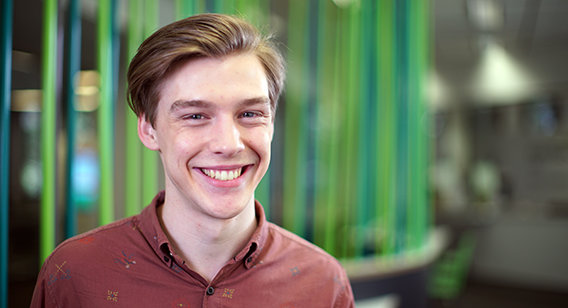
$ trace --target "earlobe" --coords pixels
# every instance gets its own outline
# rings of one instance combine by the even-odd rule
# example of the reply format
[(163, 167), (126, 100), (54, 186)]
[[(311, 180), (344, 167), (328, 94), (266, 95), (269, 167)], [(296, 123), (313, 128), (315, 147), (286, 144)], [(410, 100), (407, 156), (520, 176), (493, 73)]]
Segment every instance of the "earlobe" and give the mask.
[(145, 115), (138, 116), (138, 134), (141, 141), (148, 149), (155, 151), (159, 151), (159, 146), (157, 140), (156, 132), (152, 124), (145, 119)]

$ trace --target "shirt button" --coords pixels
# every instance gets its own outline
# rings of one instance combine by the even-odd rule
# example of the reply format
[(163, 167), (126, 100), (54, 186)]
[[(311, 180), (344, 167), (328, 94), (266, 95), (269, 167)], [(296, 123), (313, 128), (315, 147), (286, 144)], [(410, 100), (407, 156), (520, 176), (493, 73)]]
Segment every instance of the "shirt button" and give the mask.
[(209, 295), (213, 295), (215, 291), (215, 290), (214, 288), (210, 286), (211, 287), (208, 287), (206, 292), (208, 296)]

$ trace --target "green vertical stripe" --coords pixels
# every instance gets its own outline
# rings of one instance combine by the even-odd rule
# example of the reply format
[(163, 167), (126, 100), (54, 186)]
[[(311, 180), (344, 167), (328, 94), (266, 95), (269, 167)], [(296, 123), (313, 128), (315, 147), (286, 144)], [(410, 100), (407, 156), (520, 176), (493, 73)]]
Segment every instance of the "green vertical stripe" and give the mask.
[(208, 0), (194, 0), (195, 2), (195, 13), (202, 13), (206, 12), (206, 7), (205, 2)]
[(408, 82), (409, 78), (408, 65), (408, 56), (409, 52), (408, 45), (408, 0), (396, 1), (396, 6), (397, 48), (396, 53), (397, 73), (395, 87), (397, 91), (397, 137), (398, 141), (397, 146), (397, 182), (397, 208), (395, 249), (395, 253), (401, 253), (406, 249), (408, 230), (407, 218), (410, 199), (409, 192), (409, 182), (410, 178), (409, 169), (409, 162), (410, 158), (409, 151), (409, 107)]
[(98, 50), (97, 59), (100, 78), (100, 93), (98, 117), (99, 150), (100, 170), (101, 177), (99, 202), (100, 206), (99, 219), (99, 225), (108, 224), (114, 220), (114, 204), (113, 200), (114, 196), (114, 162), (113, 158), (114, 150), (114, 103), (113, 92), (112, 41), (112, 16), (110, 0), (101, 0), (99, 3), (98, 20), (97, 29)]
[(427, 232), (430, 219), (429, 214), (428, 189), (428, 171), (429, 151), (428, 144), (429, 120), (425, 97), (425, 86), (428, 67), (429, 51), (429, 46), (428, 33), (429, 25), (427, 21), (429, 16), (428, 5), (428, 1), (414, 1), (415, 9), (412, 11), (416, 13), (415, 17), (416, 23), (413, 28), (416, 33), (416, 41), (417, 45), (416, 50), (417, 64), (418, 70), (416, 83), (417, 85), (416, 93), (417, 99), (417, 113), (416, 117), (418, 134), (417, 148), (417, 166), (418, 170), (417, 191), (418, 202), (416, 214), (417, 232), (416, 237), (417, 245), (424, 245), (427, 238)]
[(345, 258), (354, 256), (355, 252), (355, 244), (353, 240), (354, 235), (353, 231), (356, 227), (355, 222), (357, 211), (357, 173), (359, 162), (357, 158), (358, 138), (358, 115), (357, 111), (359, 100), (359, 94), (358, 86), (360, 78), (360, 66), (358, 65), (359, 55), (360, 30), (359, 17), (360, 7), (353, 4), (346, 9), (345, 16), (347, 43), (344, 45), (346, 49), (346, 59), (345, 63), (346, 77), (343, 81), (345, 88), (344, 94), (342, 97), (342, 104), (345, 110), (343, 117), (346, 124), (345, 132), (343, 139), (345, 142), (344, 150), (345, 194), (343, 198), (344, 207), (342, 218), (346, 226), (343, 230), (343, 240), (339, 242), (342, 244), (339, 256)]
[[(345, 78), (347, 72), (345, 64), (347, 56), (345, 46), (348, 41), (346, 27), (344, 10), (334, 7), (334, 14), (331, 18), (336, 22), (329, 26), (333, 29), (335, 38), (332, 47), (334, 54), (331, 87), (333, 94), (331, 114), (331, 122), (336, 123), (333, 133), (333, 138), (330, 145), (330, 165), (332, 169), (333, 176), (330, 181), (327, 197), (334, 208), (333, 214), (328, 214), (328, 220), (325, 231), (324, 246), (337, 257), (344, 257), (340, 255), (346, 239), (341, 235), (347, 230), (347, 224), (344, 215), (346, 186), (345, 169), (347, 165), (345, 159), (345, 133), (347, 130), (347, 124), (344, 118), (345, 111), (347, 107), (347, 103), (342, 99), (345, 94)], [(337, 232), (338, 229), (345, 231), (341, 232)]]
[(407, 240), (408, 249), (419, 249), (425, 241), (428, 217), (427, 216), (427, 163), (428, 155), (426, 142), (428, 128), (424, 126), (427, 122), (427, 114), (424, 102), (423, 91), (428, 53), (426, 35), (427, 24), (423, 23), (427, 14), (425, 1), (408, 1), (406, 13), (408, 40), (408, 102), (409, 106), (408, 113), (409, 182), (409, 197), (407, 217)]
[(395, 115), (394, 84), (394, 67), (393, 63), (395, 40), (394, 29), (394, 5), (392, 0), (383, 0), (379, 2), (377, 23), (378, 35), (377, 43), (378, 59), (377, 63), (379, 100), (377, 109), (378, 131), (377, 151), (378, 155), (377, 173), (377, 220), (378, 224), (377, 251), (384, 255), (393, 254), (393, 241), (395, 233), (393, 229), (396, 208), (394, 201), (394, 196), (396, 175), (394, 167), (396, 162), (395, 147), (396, 138), (395, 121)]
[[(196, 0), (177, 0), (175, 1), (176, 7), (176, 20), (179, 20), (190, 16), (195, 14), (195, 12)], [(138, 1), (130, 1), (133, 2), (140, 2)], [(129, 5), (133, 6), (131, 5), (129, 1)]]
[[(327, 190), (329, 183), (329, 176), (325, 173), (329, 167), (329, 150), (327, 146), (329, 144), (330, 132), (333, 128), (329, 126), (321, 127), (327, 115), (326, 109), (330, 108), (330, 101), (326, 94), (322, 89), (329, 85), (325, 77), (326, 65), (332, 57), (330, 49), (324, 50), (329, 40), (326, 36), (328, 29), (325, 28), (326, 24), (327, 1), (317, 1), (317, 12), (310, 14), (310, 19), (316, 19), (316, 37), (314, 40), (318, 43), (312, 48), (316, 48), (315, 79), (310, 81), (315, 85), (316, 92), (314, 97), (315, 105), (315, 117), (314, 115), (316, 129), (313, 130), (315, 143), (314, 150), (314, 191), (313, 240), (318, 246), (323, 246), (325, 235), (325, 220), (327, 216), (326, 210), (328, 210)], [(324, 247), (329, 253), (330, 246)]]
[[(119, 0), (111, 0), (110, 18), (111, 36), (111, 74), (112, 78), (111, 83), (111, 93), (113, 100), (113, 106), (116, 106), (116, 100), (118, 92), (119, 84), (119, 76), (120, 72), (119, 68), (120, 64), (121, 54), (120, 48), (121, 44), (121, 25), (118, 12), (119, 10)], [(113, 111), (115, 110), (113, 107)]]
[(341, 31), (337, 8), (328, 4), (328, 8), (326, 18), (329, 22), (326, 26), (330, 30), (329, 37), (334, 38), (324, 45), (324, 49), (319, 52), (324, 55), (328, 49), (330, 56), (326, 57), (324, 64), (326, 70), (321, 73), (328, 79), (324, 84), (329, 85), (325, 88), (320, 88), (321, 93), (329, 93), (331, 97), (327, 98), (323, 97), (323, 101), (329, 101), (330, 104), (329, 115), (323, 117), (324, 123), (328, 122), (333, 123), (328, 147), (329, 161), (327, 170), (329, 182), (325, 194), (326, 214), (323, 245), (332, 255), (338, 255), (337, 244), (337, 230), (345, 230), (340, 223), (340, 213), (342, 204), (340, 198), (342, 191), (339, 186), (340, 180), (342, 176), (342, 165), (339, 158), (341, 149), (340, 132), (345, 129), (344, 124), (340, 119), (342, 106), (339, 97), (342, 82), (340, 80), (339, 69), (342, 57), (341, 50), (341, 39), (338, 35)]
[(421, 158), (421, 167), (424, 173), (422, 180), (424, 198), (423, 205), (423, 218), (422, 223), (423, 237), (423, 241), (426, 242), (429, 229), (433, 220), (432, 216), (433, 212), (431, 205), (429, 191), (429, 166), (432, 157), (430, 143), (431, 122), (426, 93), (427, 78), (432, 63), (430, 60), (432, 52), (431, 42), (433, 42), (433, 38), (431, 34), (430, 23), (430, 1), (424, 1), (421, 12), (421, 23), (419, 23), (422, 33), (421, 44), (422, 66), (421, 93), (423, 94), (422, 99), (422, 122), (421, 129), (423, 130), (422, 141), (422, 147), (424, 155)]
[(376, 103), (374, 90), (375, 72), (373, 65), (374, 56), (373, 51), (373, 35), (375, 27), (373, 27), (373, 0), (364, 0), (360, 2), (362, 7), (360, 16), (361, 30), (360, 60), (359, 64), (361, 68), (359, 88), (360, 93), (359, 108), (359, 141), (358, 154), (357, 158), (360, 163), (358, 167), (358, 180), (357, 193), (358, 197), (357, 208), (357, 226), (355, 238), (355, 247), (356, 255), (362, 256), (365, 248), (366, 230), (369, 226), (369, 217), (374, 209), (374, 189), (375, 177), (372, 166), (376, 161), (374, 155), (373, 145), (377, 141), (373, 139), (375, 123), (371, 115)]
[(81, 46), (81, 30), (80, 1), (76, 0), (70, 0), (68, 6), (68, 14), (67, 34), (68, 40), (67, 57), (65, 57), (67, 64), (66, 78), (67, 86), (66, 100), (67, 106), (67, 146), (66, 205), (66, 238), (74, 236), (77, 232), (77, 217), (76, 198), (73, 183), (75, 182), (73, 177), (75, 169), (75, 165), (76, 123), (77, 114), (75, 108), (76, 97), (75, 93), (76, 89), (76, 78), (80, 70)]
[(0, 9), (0, 16), (2, 16), (0, 23), (1, 42), (0, 49), (0, 129), (0, 308), (8, 308), (8, 262), (9, 258), (8, 254), (9, 246), (9, 205), (10, 181), (9, 177), (10, 159), (10, 102), (11, 80), (12, 42), (12, 20), (13, 4), (11, 0), (3, 0)]
[(339, 165), (339, 157), (341, 149), (340, 133), (344, 128), (344, 124), (340, 119), (340, 102), (339, 98), (341, 84), (339, 72), (340, 60), (340, 25), (337, 8), (332, 2), (319, 2), (318, 25), (316, 76), (315, 83), (317, 87), (317, 95), (315, 100), (317, 104), (317, 128), (314, 132), (316, 137), (315, 174), (316, 172), (315, 186), (314, 239), (315, 243), (321, 246), (333, 255), (337, 255), (336, 236), (340, 221), (339, 217), (342, 203), (340, 199), (341, 190), (338, 186), (340, 182)]
[(309, 69), (307, 47), (307, 36), (303, 35), (308, 31), (307, 21), (308, 17), (308, 1), (290, 1), (289, 6), (289, 16), (294, 18), (295, 22), (289, 22), (288, 37), (288, 59), (289, 75), (295, 78), (288, 79), (287, 96), (285, 111), (284, 124), (285, 128), (284, 145), (285, 150), (284, 161), (283, 206), (283, 225), (288, 229), (298, 234), (303, 235), (305, 231), (306, 187), (306, 155), (307, 107), (307, 101), (306, 97), (308, 89), (306, 87)]
[(53, 0), (46, 0), (44, 4), (43, 39), (42, 70), (42, 115), (41, 132), (42, 166), (42, 189), (41, 208), (40, 231), (40, 263), (44, 261), (55, 247), (55, 228), (56, 176), (55, 172), (56, 158), (55, 152), (56, 140), (56, 93), (55, 91), (57, 50), (56, 46), (57, 36), (57, 1)]
[(212, 2), (212, 12), (219, 13), (225, 12), (224, 11), (224, 4), (227, 2), (222, 0), (207, 0), (211, 2)]
[(335, 16), (331, 16), (337, 22), (329, 26), (336, 31), (334, 35), (336, 38), (332, 46), (330, 43), (330, 49), (335, 51), (335, 57), (333, 60), (333, 68), (330, 73), (331, 78), (330, 82), (330, 86), (333, 98), (330, 100), (332, 104), (330, 119), (332, 123), (337, 123), (332, 132), (331, 142), (329, 146), (330, 150), (330, 180), (327, 199), (330, 205), (333, 209), (328, 211), (328, 218), (326, 219), (325, 240), (325, 244), (335, 256), (338, 254), (337, 243), (337, 230), (347, 230), (342, 215), (342, 208), (349, 205), (342, 202), (342, 196), (345, 190), (341, 187), (345, 184), (343, 177), (344, 160), (342, 158), (342, 150), (344, 146), (341, 137), (341, 133), (346, 130), (345, 124), (342, 120), (342, 111), (346, 103), (340, 99), (343, 81), (340, 72), (344, 72), (340, 69), (344, 58), (344, 54), (342, 49), (343, 43), (342, 38), (337, 34), (340, 34), (343, 26), (338, 19), (339, 10), (335, 10)]
[[(419, 1), (363, 0), (344, 7), (337, 7), (328, 1), (318, 1), (319, 9), (311, 13), (308, 7), (309, 1), (289, 1), (288, 55), (289, 75), (285, 109), (284, 202), (284, 226), (302, 235), (311, 235), (302, 229), (306, 213), (310, 213), (312, 192), (310, 168), (313, 162), (315, 178), (313, 230), (315, 242), (340, 258), (362, 256), (369, 253), (391, 255), (423, 245), (428, 227), (428, 205), (426, 193), (427, 143), (424, 122), (425, 107), (422, 96), (427, 59), (426, 14), (425, 3)], [(310, 107), (315, 101), (317, 120), (309, 118)], [(308, 48), (316, 48), (317, 54), (313, 64)], [(316, 96), (310, 94), (312, 84), (317, 85)]]
[[(142, 201), (144, 205), (149, 204), (157, 192), (158, 188), (158, 180), (159, 176), (158, 167), (158, 155), (157, 153), (146, 148), (144, 148), (142, 154), (142, 168), (143, 172), (142, 181)], [(159, 9), (157, 0), (145, 0), (145, 14), (144, 23), (145, 27), (144, 32), (144, 37), (150, 36), (158, 27), (158, 23)]]
[[(185, 18), (185, 8), (187, 4), (188, 3), (184, 0), (175, 0), (175, 19), (178, 20)], [(132, 2), (131, 4), (129, 0), (129, 5), (131, 9), (132, 7)]]
[[(142, 146), (138, 137), (137, 130), (137, 118), (135, 114), (127, 108), (125, 115), (125, 175), (125, 216), (131, 216), (137, 214), (143, 206), (142, 199), (141, 185), (142, 171)], [(143, 40), (143, 30), (142, 7), (139, 1), (129, 1), (129, 14), (128, 27), (127, 50), (129, 62), (134, 56), (138, 47)]]
[(234, 12), (237, 16), (241, 16), (251, 23), (256, 26), (261, 30), (264, 30), (267, 25), (268, 19), (270, 12), (270, 1), (260, 0), (234, 0)]
[(417, 50), (416, 33), (414, 28), (416, 24), (416, 12), (413, 6), (414, 1), (410, 0), (407, 5), (407, 9), (405, 13), (408, 30), (407, 40), (408, 58), (408, 91), (408, 137), (409, 167), (408, 190), (407, 225), (407, 236), (406, 241), (407, 249), (413, 249), (417, 247), (418, 226), (416, 219), (418, 218), (417, 211), (419, 207), (419, 195), (417, 183), (419, 179), (419, 171), (417, 167), (418, 152), (418, 135), (417, 126), (419, 119), (417, 118), (418, 110), (417, 80), (419, 72), (417, 65)]

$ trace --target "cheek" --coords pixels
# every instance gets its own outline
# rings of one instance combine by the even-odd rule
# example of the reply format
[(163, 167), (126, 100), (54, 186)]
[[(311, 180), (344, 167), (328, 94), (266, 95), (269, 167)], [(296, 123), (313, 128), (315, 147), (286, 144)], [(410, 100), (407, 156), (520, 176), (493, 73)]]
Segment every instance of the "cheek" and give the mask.
[(272, 135), (268, 133), (265, 133), (261, 135), (263, 136), (257, 136), (256, 140), (255, 138), (254, 140), (257, 151), (265, 156), (270, 156), (271, 148)]
[(263, 128), (258, 132), (257, 137), (259, 139), (259, 143), (261, 142), (270, 149), (270, 146), (272, 142), (273, 136), (274, 128), (273, 124), (271, 124), (266, 127)]
[(164, 154), (170, 156), (174, 156), (183, 157), (194, 154), (198, 145), (191, 141), (196, 140), (195, 138), (191, 138), (185, 134), (181, 133), (179, 134), (173, 135), (166, 139), (163, 143), (162, 147)]
[(185, 138), (181, 137), (176, 143), (176, 152), (188, 159), (192, 157), (198, 153), (203, 147), (201, 144), (202, 140), (194, 138)]

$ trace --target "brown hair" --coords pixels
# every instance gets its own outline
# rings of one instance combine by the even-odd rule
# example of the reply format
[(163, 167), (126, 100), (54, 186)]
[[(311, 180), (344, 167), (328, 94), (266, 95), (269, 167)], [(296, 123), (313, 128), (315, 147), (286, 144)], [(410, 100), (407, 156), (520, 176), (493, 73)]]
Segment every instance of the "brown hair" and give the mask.
[(143, 116), (154, 126), (156, 115), (156, 109), (159, 99), (159, 90), (161, 83), (179, 62), (195, 58), (208, 57), (221, 57), (236, 53), (252, 52), (257, 56), (265, 71), (269, 87), (269, 97), (273, 110), (276, 110), (277, 101), (283, 86), (285, 75), (284, 61), (281, 54), (272, 43), (268, 37), (264, 37), (250, 24), (243, 20), (233, 16), (218, 14), (199, 14), (167, 25), (156, 31), (141, 44), (128, 69), (127, 76), (128, 86), (127, 90), (128, 104), (138, 117)]

